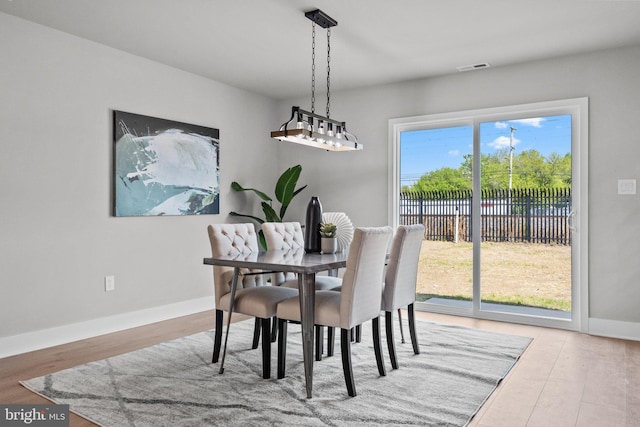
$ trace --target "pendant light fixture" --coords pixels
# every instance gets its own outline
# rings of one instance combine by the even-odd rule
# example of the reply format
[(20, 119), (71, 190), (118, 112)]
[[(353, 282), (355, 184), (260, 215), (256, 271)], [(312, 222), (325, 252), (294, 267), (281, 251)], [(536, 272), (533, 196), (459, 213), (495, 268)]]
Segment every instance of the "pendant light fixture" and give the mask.
[[(306, 17), (312, 21), (312, 68), (311, 91), (311, 111), (306, 111), (297, 106), (293, 106), (291, 118), (280, 127), (278, 131), (271, 132), (271, 137), (277, 140), (291, 142), (330, 151), (345, 151), (362, 150), (363, 146), (354, 135), (348, 132), (346, 128), (346, 122), (330, 119), (330, 39), (331, 27), (337, 26), (337, 22), (320, 10), (316, 9), (305, 13)], [(316, 24), (327, 30), (327, 92), (326, 117), (315, 113), (315, 32)]]

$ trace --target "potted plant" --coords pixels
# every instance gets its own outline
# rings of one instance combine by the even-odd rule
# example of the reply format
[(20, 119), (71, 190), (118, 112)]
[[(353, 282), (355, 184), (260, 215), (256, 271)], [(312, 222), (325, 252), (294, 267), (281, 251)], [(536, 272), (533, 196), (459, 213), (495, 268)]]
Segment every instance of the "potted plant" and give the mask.
[(332, 254), (336, 252), (337, 248), (337, 226), (332, 223), (320, 223), (321, 249), (323, 254)]
[[(235, 181), (230, 184), (232, 189), (239, 192), (252, 191), (262, 200), (261, 205), (265, 218), (264, 219), (248, 214), (244, 214), (233, 211), (229, 212), (231, 216), (251, 218), (260, 224), (267, 222), (282, 222), (286, 211), (293, 198), (308, 186), (306, 185), (296, 189), (298, 179), (302, 169), (301, 165), (296, 165), (285, 170), (279, 178), (276, 184), (275, 191), (275, 198), (280, 204), (280, 208), (277, 212), (272, 205), (273, 199), (263, 192), (254, 188), (245, 188)], [(259, 230), (259, 240), (262, 247), (266, 250), (266, 242), (262, 230)]]

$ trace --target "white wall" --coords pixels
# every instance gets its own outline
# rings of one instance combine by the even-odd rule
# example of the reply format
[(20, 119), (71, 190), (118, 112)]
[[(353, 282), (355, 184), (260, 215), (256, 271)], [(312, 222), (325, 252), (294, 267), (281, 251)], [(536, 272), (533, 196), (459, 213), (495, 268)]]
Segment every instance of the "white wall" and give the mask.
[[(0, 288), (0, 338), (183, 302), (210, 300), (213, 307), (211, 267), (203, 266), (202, 259), (210, 254), (206, 225), (228, 221), (229, 210), (253, 210), (253, 201), (229, 190), (231, 181), (261, 182), (272, 181), (276, 153), (266, 131), (279, 118), (272, 113), (274, 101), (1, 13), (0, 14), (0, 136)], [(212, 127), (220, 129), (221, 215), (117, 218), (112, 216), (112, 110), (115, 109)], [(115, 275), (116, 292), (104, 292), (104, 276)]]
[[(313, 193), (319, 196), (325, 210), (346, 211), (357, 225), (379, 225), (388, 223), (387, 212), (388, 119), (394, 118), (589, 96), (590, 119), (589, 152), (589, 265), (590, 329), (593, 333), (640, 338), (640, 264), (637, 260), (640, 250), (640, 196), (617, 196), (617, 178), (640, 178), (640, 138), (635, 126), (640, 115), (640, 85), (637, 71), (640, 67), (640, 47), (613, 50), (505, 67), (499, 67), (429, 79), (344, 92), (332, 93), (332, 117), (347, 121), (349, 127), (365, 145), (365, 150), (357, 153), (333, 153), (299, 147), (280, 150), (283, 162), (300, 161)], [(281, 102), (280, 108), (284, 118), (292, 103), (308, 108), (306, 98)]]

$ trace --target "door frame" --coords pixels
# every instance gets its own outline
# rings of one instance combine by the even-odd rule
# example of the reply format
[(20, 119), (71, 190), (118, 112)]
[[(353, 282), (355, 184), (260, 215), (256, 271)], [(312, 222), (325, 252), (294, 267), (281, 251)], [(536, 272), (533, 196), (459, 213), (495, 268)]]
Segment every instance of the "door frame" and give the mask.
[[(414, 305), (420, 310), (485, 319), (588, 332), (588, 129), (588, 97), (576, 98), (516, 105), (390, 119), (388, 127), (388, 216), (390, 226), (397, 227), (399, 223), (400, 165), (400, 132), (422, 129), (473, 125), (473, 158), (474, 194), (479, 194), (480, 186), (480, 155), (479, 126), (481, 122), (504, 120), (512, 120), (542, 116), (572, 114), (572, 204), (573, 212), (571, 224), (573, 229), (571, 253), (572, 301), (572, 315), (570, 320), (480, 310), (480, 230), (473, 230), (473, 299), (471, 308), (453, 307), (418, 302)], [(478, 215), (480, 211), (480, 198), (474, 197), (472, 209)], [(480, 221), (473, 221), (474, 227), (480, 227)]]

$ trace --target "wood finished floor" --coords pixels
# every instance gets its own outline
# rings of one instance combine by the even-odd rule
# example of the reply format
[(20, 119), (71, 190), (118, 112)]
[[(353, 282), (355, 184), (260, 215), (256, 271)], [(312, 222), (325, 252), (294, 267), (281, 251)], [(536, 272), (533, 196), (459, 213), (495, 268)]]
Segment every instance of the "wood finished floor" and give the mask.
[[(593, 427), (640, 426), (640, 342), (597, 337), (568, 331), (425, 313), (417, 313), (418, 318), (532, 337), (533, 341), (520, 360), (470, 423), (469, 427), (537, 427), (568, 426)], [(0, 403), (48, 403), (45, 399), (20, 386), (18, 381), (43, 375), (90, 361), (98, 360), (211, 328), (214, 322), (213, 311), (210, 311), (141, 327), (11, 357), (0, 359)], [(72, 413), (70, 426), (95, 426)]]

